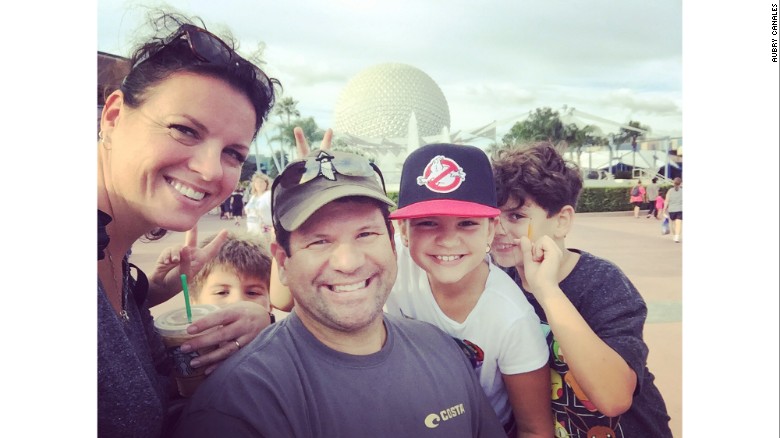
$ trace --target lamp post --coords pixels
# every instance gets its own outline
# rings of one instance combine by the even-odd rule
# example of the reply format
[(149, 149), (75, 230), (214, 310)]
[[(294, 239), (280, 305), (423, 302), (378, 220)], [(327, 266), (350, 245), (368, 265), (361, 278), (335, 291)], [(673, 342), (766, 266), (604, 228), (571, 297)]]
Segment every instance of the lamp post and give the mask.
[(665, 146), (666, 151), (665, 160), (666, 160), (665, 165), (664, 176), (666, 180), (668, 180), (669, 172), (669, 156), (670, 142), (670, 138), (667, 136), (665, 139)]

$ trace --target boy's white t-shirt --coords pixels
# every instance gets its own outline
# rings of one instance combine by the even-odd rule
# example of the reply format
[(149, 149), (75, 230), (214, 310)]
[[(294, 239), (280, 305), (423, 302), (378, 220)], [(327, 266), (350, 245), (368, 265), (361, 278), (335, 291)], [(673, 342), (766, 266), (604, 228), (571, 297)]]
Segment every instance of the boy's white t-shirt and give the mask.
[(396, 281), (386, 303), (385, 310), (390, 314), (407, 317), (433, 324), (457, 339), (470, 341), (484, 352), (484, 361), (476, 369), (481, 384), (499, 419), (506, 425), (509, 421), (512, 410), (501, 374), (511, 375), (537, 370), (548, 362), (548, 350), (538, 317), (520, 289), (510, 277), (486, 258), (490, 269), (484, 290), (477, 303), (463, 323), (456, 322), (445, 315), (436, 302), (432, 294), (426, 272), (413, 261), (408, 250), (396, 234), (395, 238), (398, 262), (398, 273)]

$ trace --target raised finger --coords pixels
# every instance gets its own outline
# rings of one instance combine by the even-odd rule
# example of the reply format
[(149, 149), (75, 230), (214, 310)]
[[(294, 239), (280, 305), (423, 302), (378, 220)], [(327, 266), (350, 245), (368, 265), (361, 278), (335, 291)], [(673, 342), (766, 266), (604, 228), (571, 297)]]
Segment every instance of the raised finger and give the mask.
[(187, 276), (188, 281), (191, 281), (192, 274), (192, 255), (193, 247), (186, 246), (181, 249), (180, 254), (180, 261), (179, 265), (180, 273), (188, 275)]
[(185, 241), (184, 246), (191, 247), (196, 247), (197, 245), (197, 224), (195, 224), (192, 229), (188, 230), (185, 234)]
[(324, 151), (327, 150), (331, 150), (332, 142), (332, 138), (333, 132), (331, 128), (328, 128), (325, 132), (325, 133), (321, 142), (321, 144), (320, 149)]
[(301, 127), (296, 126), (293, 131), (296, 143), (296, 147), (299, 158), (303, 158), (307, 156), (310, 152), (308, 143), (306, 139), (303, 131)]
[(222, 229), (214, 238), (211, 242), (202, 248), (203, 251), (202, 256), (199, 261), (201, 265), (204, 265), (216, 255), (227, 240), (229, 233), (227, 229)]
[(522, 236), (518, 239), (514, 239), (515, 243), (519, 244), (524, 260), (533, 260), (532, 251), (532, 247), (533, 247), (532, 243), (527, 236)]

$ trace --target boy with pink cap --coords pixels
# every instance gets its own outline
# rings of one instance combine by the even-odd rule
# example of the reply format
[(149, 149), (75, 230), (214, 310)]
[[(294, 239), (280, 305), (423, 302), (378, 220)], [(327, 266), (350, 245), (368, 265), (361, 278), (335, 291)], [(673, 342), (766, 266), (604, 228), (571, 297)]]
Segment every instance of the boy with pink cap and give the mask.
[(490, 164), (485, 152), (473, 146), (446, 144), (433, 144), (418, 148), (408, 156), (403, 165), (397, 209), (389, 217), (398, 221), (398, 231), (395, 236), (398, 262), (398, 277), (385, 305), (388, 313), (431, 323), (451, 335), (469, 357), (482, 386), (509, 437), (553, 436), (552, 418), (549, 406), (550, 372), (547, 365), (548, 355), (539, 319), (519, 288), (506, 273), (490, 262), (489, 254), (499, 212)]

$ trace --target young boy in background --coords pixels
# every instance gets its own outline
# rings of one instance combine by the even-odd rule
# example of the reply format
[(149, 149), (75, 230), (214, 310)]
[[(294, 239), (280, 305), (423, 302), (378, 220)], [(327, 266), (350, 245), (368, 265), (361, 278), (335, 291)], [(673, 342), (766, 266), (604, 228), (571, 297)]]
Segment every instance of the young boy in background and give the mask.
[(663, 210), (665, 201), (665, 199), (660, 192), (657, 196), (654, 201), (655, 215), (654, 213), (655, 218), (660, 220), (662, 215)]
[[(229, 232), (225, 241), (214, 257), (204, 264), (188, 281), (190, 296), (193, 304), (211, 304), (222, 306), (241, 301), (250, 301), (259, 304), (270, 313), (271, 309), (269, 294), (269, 287), (271, 267), (271, 259), (270, 254), (261, 238), (241, 232)], [(164, 250), (157, 262), (156, 271), (164, 271), (179, 263), (179, 251), (182, 247), (171, 247)], [(217, 235), (215, 234), (204, 239), (199, 246), (206, 247)]]
[(663, 398), (653, 382), (654, 377), (647, 367), (648, 348), (642, 337), (647, 311), (645, 303), (634, 286), (616, 265), (584, 251), (566, 248), (565, 239), (573, 224), (576, 203), (582, 186), (581, 174), (576, 166), (565, 161), (551, 144), (541, 143), (528, 149), (504, 151), (493, 159), (493, 171), (501, 214), (491, 252), (494, 262), (505, 269), (522, 288), (539, 317), (547, 334), (552, 382), (552, 408), (557, 436), (670, 437), (669, 419)]
[(553, 434), (551, 413), (549, 409), (549, 383), (548, 354), (536, 314), (514, 282), (498, 267), (490, 263), (488, 255), (499, 214), (489, 160), (486, 154), (476, 147), (450, 144), (434, 144), (418, 148), (407, 157), (403, 165), (397, 209), (389, 217), (397, 221), (396, 243), (399, 275), (385, 305), (388, 313), (431, 323), (451, 335), (470, 358), (482, 385), (509, 437), (549, 437)]

